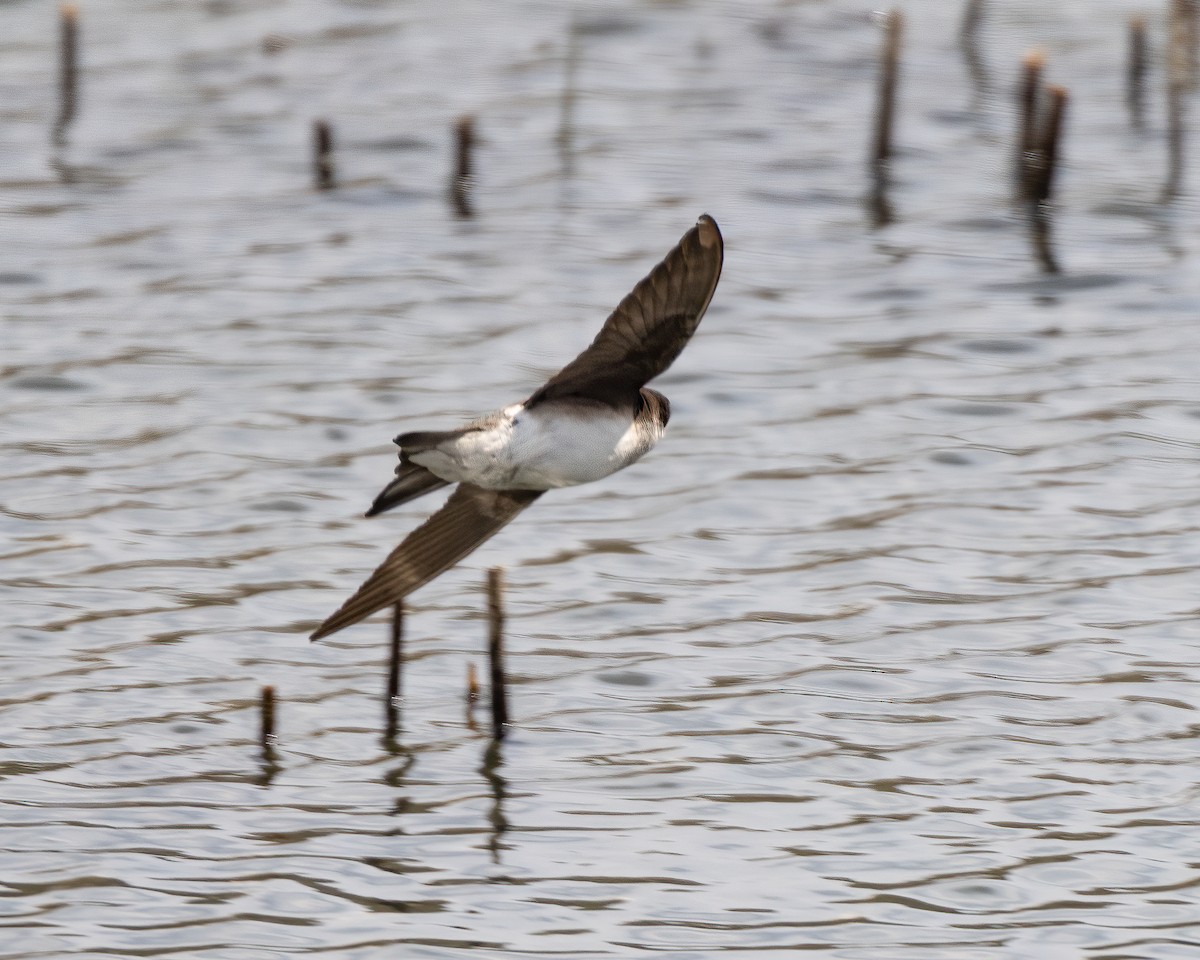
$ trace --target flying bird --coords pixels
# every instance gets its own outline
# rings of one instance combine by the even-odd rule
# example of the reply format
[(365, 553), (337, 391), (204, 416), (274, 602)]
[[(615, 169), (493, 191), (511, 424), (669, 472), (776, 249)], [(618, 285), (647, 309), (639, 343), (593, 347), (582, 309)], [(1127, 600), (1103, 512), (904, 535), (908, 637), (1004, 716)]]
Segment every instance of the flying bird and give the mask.
[(716, 222), (705, 214), (653, 270), (620, 302), (589, 347), (527, 398), (451, 431), (413, 431), (394, 438), (401, 451), (395, 477), (377, 497), (365, 516), (375, 515), (450, 484), (458, 484), (445, 505), (403, 540), (348, 600), (311, 635), (316, 641), (397, 603), (471, 553), (549, 489), (597, 481), (639, 460), (662, 437), (671, 413), (668, 398), (644, 385), (669, 367), (693, 335), (713, 296), (723, 265), (723, 241)]

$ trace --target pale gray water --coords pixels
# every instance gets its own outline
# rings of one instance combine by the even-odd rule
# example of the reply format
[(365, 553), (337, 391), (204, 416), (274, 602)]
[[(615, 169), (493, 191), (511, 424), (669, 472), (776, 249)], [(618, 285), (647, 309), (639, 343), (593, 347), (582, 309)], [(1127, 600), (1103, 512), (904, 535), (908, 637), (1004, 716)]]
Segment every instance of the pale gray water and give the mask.
[[(552, 2), (84, 2), (82, 104), (61, 155), (52, 150), (55, 21), (47, 2), (0, 2), (0, 410), (3, 639), (0, 687), (0, 957), (437, 958), (808, 956), (870, 960), (1200, 957), (1197, 764), (1200, 240), (1194, 191), (1162, 207), (1161, 72), (1154, 72), (1148, 132), (1130, 130), (1120, 77), (1129, 2), (991, 3), (981, 38), (985, 83), (972, 82), (957, 44), (958, 5), (913, 1), (903, 70), (893, 226), (872, 231), (862, 199), (878, 30), (865, 3), (582, 3), (574, 166), (556, 152), (568, 12)], [(394, 746), (380, 739), (385, 626), (373, 622), (311, 646), (305, 636), (435, 503), (360, 519), (395, 463), (390, 437), (517, 400), (591, 339), (606, 312), (704, 210), (723, 225), (726, 275), (698, 336), (660, 385), (674, 403), (670, 434), (645, 462), (599, 485), (548, 495), (489, 546), (413, 598), (402, 734)], [(1055, 233), (1064, 276), (1043, 277), (1010, 196), (1013, 78), (1021, 52), (1038, 43), (1072, 95)], [(464, 717), (465, 662), (481, 660), (484, 569), (507, 565), (515, 729), (497, 754)], [(453, 119), (478, 114), (477, 220), (455, 221), (445, 201)], [(334, 122), (341, 189), (321, 195), (310, 189), (309, 124), (319, 115)], [(281, 696), (277, 765), (263, 765), (255, 739), (260, 684)]]

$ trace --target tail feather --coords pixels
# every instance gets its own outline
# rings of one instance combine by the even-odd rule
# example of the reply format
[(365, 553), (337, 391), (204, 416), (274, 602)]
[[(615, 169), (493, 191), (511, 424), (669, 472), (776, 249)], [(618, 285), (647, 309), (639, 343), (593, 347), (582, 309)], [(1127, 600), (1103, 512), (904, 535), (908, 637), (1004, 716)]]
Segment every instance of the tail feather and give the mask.
[(397, 470), (397, 476), (377, 496), (364, 516), (371, 517), (447, 485), (448, 483), (421, 466), (403, 460)]
[(443, 480), (425, 468), (411, 461), (410, 454), (431, 450), (448, 441), (454, 440), (476, 427), (470, 427), (449, 431), (418, 431), (401, 434), (393, 440), (401, 448), (400, 462), (396, 469), (396, 477), (378, 495), (365, 516), (370, 517), (407, 502), (424, 494), (448, 485), (448, 481)]
[(418, 431), (405, 433), (396, 437), (393, 442), (399, 446), (405, 454), (419, 452), (432, 449), (448, 441), (452, 441), (478, 428), (473, 425), (468, 427), (447, 431)]

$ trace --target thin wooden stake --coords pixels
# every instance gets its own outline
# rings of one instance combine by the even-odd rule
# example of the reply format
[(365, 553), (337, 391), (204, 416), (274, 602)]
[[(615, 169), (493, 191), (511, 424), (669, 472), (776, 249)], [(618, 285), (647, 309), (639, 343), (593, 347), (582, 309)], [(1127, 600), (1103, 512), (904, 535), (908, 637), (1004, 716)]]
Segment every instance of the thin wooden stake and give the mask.
[(1170, 0), (1166, 62), (1167, 88), (1166, 122), (1167, 128), (1167, 175), (1163, 191), (1163, 200), (1173, 199), (1181, 190), (1185, 157), (1185, 95), (1193, 80), (1195, 59), (1194, 46), (1197, 37), (1196, 10), (1194, 0)]
[(891, 10), (884, 20), (884, 35), (880, 58), (879, 82), (870, 163), (872, 186), (869, 203), (875, 226), (884, 226), (892, 221), (892, 209), (887, 195), (889, 186), (889, 167), (893, 146), (893, 130), (895, 113), (900, 51), (904, 20), (903, 15), (899, 10)]
[(474, 118), (468, 115), (460, 118), (455, 126), (456, 152), (456, 164), (451, 186), (451, 199), (457, 216), (461, 218), (471, 218), (474, 213), (470, 198), (470, 192), (473, 181), (473, 164), (472, 153), (475, 141), (474, 126)]
[(493, 737), (497, 740), (504, 738), (508, 717), (507, 691), (503, 659), (503, 628), (504, 618), (502, 602), (503, 580), (503, 568), (496, 567), (489, 569), (487, 583), (489, 632), (488, 652), (491, 687), (491, 706)]
[(1062, 86), (1051, 86), (1046, 90), (1047, 98), (1046, 117), (1040, 133), (1037, 151), (1039, 159), (1036, 179), (1033, 185), (1032, 199), (1040, 204), (1051, 199), (1059, 154), (1059, 147), (1063, 120), (1068, 99), (1068, 92)]
[(899, 65), (899, 57), (904, 18), (900, 11), (894, 9), (886, 15), (884, 26), (884, 38), (881, 55), (876, 117), (871, 158), (872, 167), (877, 178), (886, 175), (885, 167), (892, 155), (892, 139)]
[(1200, 0), (1172, 0), (1169, 15), (1171, 22), (1171, 29), (1176, 32), (1176, 40), (1182, 57), (1183, 81), (1188, 89), (1195, 88), (1197, 80), (1198, 58), (1200, 54)]
[(1045, 59), (1041, 51), (1033, 50), (1024, 55), (1018, 93), (1018, 103), (1019, 119), (1016, 176), (1019, 194), (1022, 199), (1030, 199), (1033, 195), (1040, 159), (1038, 155), (1039, 137), (1039, 104)]
[(965, 40), (974, 41), (977, 35), (979, 26), (983, 19), (985, 0), (968, 0), (960, 27), (960, 37)]
[(1145, 80), (1148, 64), (1148, 45), (1146, 29), (1146, 17), (1136, 16), (1130, 19), (1129, 34), (1126, 99), (1131, 121), (1135, 128), (1141, 129), (1144, 124)]
[(399, 710), (399, 700), (401, 693), (401, 680), (403, 657), (403, 640), (404, 606), (402, 601), (395, 604), (390, 627), (389, 662), (385, 695), (385, 724), (386, 736), (390, 738), (394, 736), (398, 728)]
[(481, 694), (478, 674), (475, 663), (472, 661), (467, 663), (467, 677), (466, 700), (469, 710), (479, 701)]
[(1060, 142), (1068, 96), (1067, 91), (1060, 86), (1049, 86), (1046, 91), (1045, 115), (1038, 132), (1038, 138), (1031, 154), (1028, 169), (1028, 203), (1031, 233), (1036, 258), (1047, 274), (1059, 274), (1061, 269), (1055, 255), (1052, 240), (1052, 209), (1050, 205), (1060, 153)]
[(275, 728), (276, 710), (276, 703), (275, 688), (270, 685), (264, 685), (261, 690), (260, 705), (260, 734), (259, 741), (264, 754), (269, 757), (273, 752), (276, 740)]
[(55, 122), (53, 135), (55, 143), (62, 144), (65, 140), (66, 129), (75, 117), (78, 99), (78, 8), (73, 2), (64, 2), (60, 8), (59, 85), (59, 112)]
[[(1044, 272), (1056, 275), (1061, 272), (1052, 244), (1052, 208), (1049, 203), (1052, 198), (1060, 151), (1061, 134), (1068, 97), (1067, 91), (1060, 86), (1050, 86), (1045, 92), (1045, 108), (1038, 113), (1044, 114), (1036, 124), (1027, 149), (1022, 151), (1021, 196), (1027, 210), (1035, 255)], [(1035, 92), (1034, 100), (1041, 99)]]
[(576, 98), (576, 79), (579, 57), (579, 32), (574, 14), (572, 14), (568, 27), (564, 80), (561, 102), (560, 121), (556, 139), (559, 148), (564, 157), (569, 157), (574, 131), (574, 109)]
[(324, 190), (332, 189), (335, 185), (335, 169), (333, 157), (333, 136), (330, 124), (326, 120), (320, 119), (313, 123), (313, 143), (314, 177), (317, 189)]
[(978, 93), (984, 91), (988, 85), (988, 73), (979, 49), (979, 34), (980, 26), (984, 18), (985, 0), (967, 0), (959, 33), (959, 41), (964, 60), (973, 85)]
[(475, 714), (475, 707), (481, 697), (481, 692), (477, 669), (474, 662), (468, 661), (467, 666), (467, 683), (465, 695), (465, 723), (472, 732), (477, 730)]

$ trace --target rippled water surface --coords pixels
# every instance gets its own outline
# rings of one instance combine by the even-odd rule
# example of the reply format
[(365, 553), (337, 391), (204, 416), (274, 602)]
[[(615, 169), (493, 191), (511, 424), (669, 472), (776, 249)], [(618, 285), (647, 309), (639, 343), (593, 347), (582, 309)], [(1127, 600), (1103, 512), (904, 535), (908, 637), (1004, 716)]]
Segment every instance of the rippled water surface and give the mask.
[[(1198, 744), (1200, 211), (1192, 190), (1163, 205), (1162, 70), (1152, 70), (1145, 129), (1131, 127), (1121, 77), (1128, 17), (1144, 5), (1096, 0), (988, 3), (973, 60), (960, 45), (958, 4), (909, 2), (889, 226), (873, 226), (864, 171), (880, 29), (867, 4), (626, 1), (588, 4), (328, 0), (84, 1), (80, 108), (60, 148), (50, 142), (56, 104), (55, 11), (39, 0), (0, 2), (0, 516), (4, 621), (0, 674), (0, 957), (597, 957), (824, 956), (862, 960), (1200, 957)], [(397, 431), (444, 424), (522, 397), (590, 340), (606, 313), (703, 211), (718, 218), (727, 239), (726, 273), (700, 333), (659, 385), (674, 403), (669, 435), (645, 461), (601, 484), (551, 493), (477, 554), (412, 598), (401, 733), (381, 735), (386, 624), (375, 620), (313, 645), (305, 636), (433, 506), (424, 500), (370, 521), (360, 514), (392, 471)], [(1020, 54), (1038, 44), (1071, 97), (1052, 235), (1061, 274), (1040, 268), (1012, 194), (1013, 90)], [(506, 566), (514, 729), (498, 749), (464, 703), (467, 662), (482, 662), (485, 568)], [(477, 116), (475, 219), (456, 219), (446, 200), (455, 118)], [(333, 123), (339, 188), (314, 191), (307, 144), (314, 118)], [(265, 759), (256, 742), (260, 685), (279, 691), (278, 748)], [(571, 135), (560, 150), (570, 8), (577, 14)], [(1165, 24), (1149, 18), (1157, 66)]]

